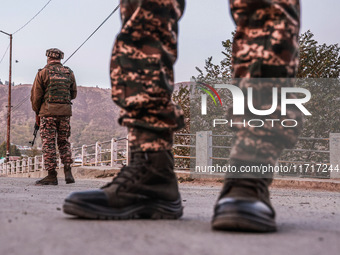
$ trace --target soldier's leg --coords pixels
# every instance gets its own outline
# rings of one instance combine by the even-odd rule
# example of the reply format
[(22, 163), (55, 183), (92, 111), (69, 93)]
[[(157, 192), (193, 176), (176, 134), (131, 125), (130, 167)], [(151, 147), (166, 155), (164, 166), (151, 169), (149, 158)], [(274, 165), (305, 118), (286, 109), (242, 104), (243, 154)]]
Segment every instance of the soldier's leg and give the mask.
[(179, 129), (184, 126), (182, 110), (171, 101), (171, 94), (173, 90), (173, 65), (177, 57), (177, 36), (178, 28), (177, 21), (181, 17), (184, 7), (184, 0), (140, 0), (138, 1), (121, 1), (121, 9), (123, 25), (120, 33), (117, 37), (112, 53), (111, 68), (112, 98), (122, 109), (119, 123), (128, 127), (130, 138), (129, 137), (130, 146), (133, 151), (153, 151), (170, 150), (172, 146), (172, 139), (173, 131)]
[(41, 117), (40, 129), (40, 133), (42, 142), (42, 150), (44, 158), (44, 164), (45, 168), (48, 172), (48, 176), (36, 182), (37, 185), (58, 185), (56, 168), (57, 164), (56, 157), (56, 118), (52, 117)]
[(64, 207), (66, 213), (88, 218), (120, 219), (129, 218), (158, 218), (176, 219), (182, 215), (182, 206), (177, 184), (177, 180), (173, 170), (174, 164), (173, 156), (171, 152), (173, 132), (184, 126), (183, 111), (171, 101), (171, 94), (173, 90), (173, 65), (177, 57), (177, 23), (184, 10), (184, 0), (137, 0), (133, 1), (121, 0), (121, 6), (122, 28), (116, 39), (112, 54), (111, 67), (112, 99), (122, 108), (119, 123), (127, 127), (129, 134), (129, 147), (132, 152), (129, 166), (123, 168), (117, 177), (110, 183), (98, 191), (73, 193), (66, 200)]
[[(245, 93), (248, 87), (253, 87), (256, 109), (267, 109), (271, 102), (272, 87), (288, 86), (286, 81), (281, 84), (281, 80), (276, 78), (294, 78), (298, 65), (298, 35), (300, 22), (299, 17), (300, 13), (298, 0), (230, 0), (231, 13), (237, 26), (233, 43), (232, 60), (234, 78), (241, 78), (236, 82)], [(275, 230), (275, 212), (270, 203), (268, 187), (272, 180), (272, 173), (265, 176), (256, 173), (245, 175), (228, 175), (224, 187), (215, 208), (215, 213), (212, 224), (214, 229), (249, 231), (259, 231), (266, 232)], [(292, 108), (288, 113), (288, 118), (297, 120), (299, 124), (297, 128), (285, 129), (277, 124), (272, 127), (255, 128), (238, 126), (235, 143), (230, 154), (231, 164), (239, 168), (249, 166), (274, 165), (284, 148), (292, 147), (296, 143), (298, 132), (301, 127), (301, 114)], [(269, 119), (281, 119), (279, 106), (272, 116), (265, 116)], [(246, 114), (241, 118), (248, 119), (255, 118), (246, 109)], [(236, 122), (238, 117), (233, 116)], [(251, 78), (262, 78), (261, 80)]]
[(57, 117), (57, 142), (61, 160), (64, 166), (64, 168), (65, 180), (67, 184), (75, 182), (71, 171), (71, 164), (73, 163), (72, 156), (71, 148), (69, 140), (70, 134), (71, 136), (70, 117), (68, 116), (64, 116), (62, 117)]
[[(233, 75), (234, 78), (252, 78), (250, 79), (238, 79), (238, 84), (244, 92), (248, 87), (252, 87), (257, 102), (256, 109), (260, 109), (272, 103), (272, 86), (281, 87), (280, 80), (274, 78), (294, 78), (297, 71), (299, 58), (298, 57), (298, 37), (300, 22), (300, 15), (299, 0), (272, 0), (268, 1), (242, 0), (239, 1), (231, 0), (230, 5), (232, 15), (237, 26), (236, 32), (233, 43), (232, 57)], [(231, 158), (240, 160), (264, 162), (274, 164), (285, 147), (293, 147), (297, 140), (297, 136), (300, 125), (295, 129), (286, 129), (276, 124), (272, 129), (261, 130), (258, 132), (252, 128), (239, 128), (236, 143), (231, 153)], [(286, 118), (300, 119), (301, 115), (299, 112), (291, 110)], [(283, 81), (283, 86), (293, 85)], [(281, 118), (279, 111), (276, 118)], [(254, 144), (254, 148), (248, 149)], [(261, 151), (260, 154), (253, 153)]]

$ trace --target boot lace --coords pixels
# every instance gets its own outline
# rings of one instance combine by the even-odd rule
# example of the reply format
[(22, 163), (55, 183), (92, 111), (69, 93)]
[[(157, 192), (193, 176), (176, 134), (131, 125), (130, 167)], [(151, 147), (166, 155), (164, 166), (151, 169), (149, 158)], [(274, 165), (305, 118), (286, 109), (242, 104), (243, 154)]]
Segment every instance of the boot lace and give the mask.
[(110, 187), (111, 186), (116, 184), (120, 187), (122, 187), (126, 188), (128, 182), (134, 183), (139, 180), (140, 180), (141, 176), (145, 174), (147, 172), (144, 164), (140, 166), (123, 166), (119, 173), (114, 177), (112, 181), (101, 187), (101, 189)]

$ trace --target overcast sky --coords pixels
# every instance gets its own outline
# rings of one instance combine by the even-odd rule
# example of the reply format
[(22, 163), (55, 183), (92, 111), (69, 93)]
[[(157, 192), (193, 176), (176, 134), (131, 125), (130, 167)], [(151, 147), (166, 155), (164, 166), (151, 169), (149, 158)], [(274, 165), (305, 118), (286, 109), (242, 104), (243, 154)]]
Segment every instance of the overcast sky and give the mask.
[[(26, 27), (13, 36), (13, 76), (12, 81), (16, 83), (33, 83), (36, 72), (46, 64), (45, 50), (56, 46), (65, 52), (65, 60), (79, 46), (110, 13), (118, 4), (119, 0), (52, 0), (48, 6)], [(212, 55), (215, 63), (223, 59), (221, 41), (230, 38), (231, 34), (235, 27), (232, 22), (228, 8), (228, 0), (186, 0), (186, 8), (184, 16), (180, 22), (179, 45), (179, 58), (175, 66), (175, 82), (188, 81), (192, 75), (198, 75), (195, 66), (203, 67), (205, 59)], [(113, 43), (121, 25), (118, 10), (103, 26), (66, 64), (74, 71), (78, 85), (89, 86), (99, 86), (105, 88), (110, 88), (109, 73), (109, 61)], [(314, 33), (315, 37), (320, 43), (332, 44), (340, 42), (340, 33), (338, 27), (340, 23), (340, 0), (301, 0), (302, 12), (302, 24), (301, 33), (309, 29)], [(1, 0), (1, 8), (0, 29), (8, 33), (12, 33), (31, 19), (49, 0)], [(9, 52), (0, 64), (0, 78), (3, 82), (8, 79)], [(0, 60), (9, 44), (9, 37), (0, 33)]]

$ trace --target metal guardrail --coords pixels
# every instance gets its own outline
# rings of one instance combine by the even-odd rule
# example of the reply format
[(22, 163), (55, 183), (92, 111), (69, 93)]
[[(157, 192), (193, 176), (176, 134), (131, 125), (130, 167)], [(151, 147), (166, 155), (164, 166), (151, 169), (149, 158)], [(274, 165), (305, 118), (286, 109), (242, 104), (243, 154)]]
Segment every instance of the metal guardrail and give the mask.
[[(279, 161), (278, 159), (279, 166), (289, 166), (289, 172), (283, 171), (278, 174), (281, 175), (292, 175), (315, 178), (340, 178), (340, 133), (331, 133), (329, 138), (322, 137), (318, 138), (308, 137), (302, 137), (298, 138), (298, 142), (295, 148), (284, 150)], [(209, 167), (228, 165), (230, 159), (228, 156), (232, 147), (234, 135), (213, 135), (211, 131), (201, 131), (197, 133), (195, 140), (196, 148), (194, 149), (190, 148), (191, 152), (191, 156), (196, 156), (195, 162), (189, 162), (191, 169), (196, 170), (197, 167), (206, 166), (211, 166)], [(323, 170), (328, 167), (328, 171), (318, 171), (322, 167)]]
[(43, 169), (43, 157), (41, 156), (37, 156), (33, 157), (23, 158), (22, 160), (12, 161), (6, 163), (0, 164), (0, 174), (8, 175), (18, 173), (26, 173), (38, 171), (42, 171)]
[[(112, 138), (111, 141), (97, 142), (95, 144), (85, 145), (79, 147), (71, 148), (72, 152), (72, 159), (74, 160), (73, 167), (82, 166), (104, 166), (119, 167), (124, 164), (127, 164), (128, 160), (128, 146), (127, 144), (128, 140), (127, 136), (122, 138)], [(25, 157), (20, 160), (12, 161), (5, 163), (0, 164), (0, 174), (5, 175), (9, 175), (17, 173), (26, 173), (40, 171), (44, 171), (44, 159), (42, 155), (41, 156), (29, 157)], [(57, 164), (57, 168), (61, 168), (63, 166), (60, 157), (58, 157)], [(109, 146), (109, 148), (105, 150), (105, 146)], [(80, 162), (76, 160), (80, 158)]]
[[(323, 153), (330, 154), (330, 150), (319, 150), (301, 149), (286, 149), (283, 151), (300, 152), (310, 152)], [(284, 163), (288, 163), (305, 164), (303, 163), (310, 164), (329, 164), (329, 162), (325, 163), (315, 162), (293, 161), (282, 160), (280, 159), (277, 161)], [(328, 138), (313, 138), (303, 137), (299, 137), (298, 140), (311, 141), (328, 141), (328, 143), (330, 139)], [(213, 145), (212, 148), (230, 149), (233, 147), (231, 146), (219, 146)], [(226, 137), (233, 138), (233, 136), (231, 135), (211, 135), (211, 137)], [(225, 160), (229, 160), (229, 158), (215, 157), (209, 157), (212, 159)]]
[[(121, 138), (113, 138), (109, 141), (97, 142), (94, 144), (86, 145), (72, 148), (72, 157), (74, 161), (73, 167), (82, 166), (101, 166), (120, 167), (125, 164), (128, 164), (128, 137)], [(26, 173), (44, 170), (43, 156), (37, 156), (30, 158), (25, 158), (15, 161), (11, 161), (7, 163), (0, 164), (0, 174), (7, 175), (18, 173)], [(173, 146), (175, 152), (173, 157), (178, 160), (198, 160), (196, 157), (196, 152), (197, 144), (178, 144), (178, 143)], [(230, 160), (226, 157), (221, 157), (217, 155), (213, 155), (212, 149), (231, 149), (231, 146), (211, 145), (209, 146), (211, 153), (208, 157), (209, 160)], [(330, 149), (326, 150), (312, 149), (311, 150), (297, 148), (297, 149), (284, 150), (290, 152), (315, 153), (332, 154)], [(318, 164), (318, 162), (306, 162), (299, 160), (280, 159), (279, 163), (312, 164)], [(330, 143), (330, 138), (316, 138), (300, 137), (299, 141), (326, 141)], [(235, 136), (231, 135), (209, 135), (211, 140), (214, 137), (219, 138), (223, 137), (232, 138)], [(179, 148), (185, 148), (188, 153), (177, 155), (175, 150)], [(178, 137), (196, 137), (196, 134), (174, 134)], [(177, 169), (187, 170), (190, 169), (190, 163), (180, 165), (183, 167), (177, 167)], [(62, 164), (59, 157), (58, 163), (58, 167), (61, 168)], [(328, 162), (323, 162), (320, 164), (331, 164)], [(187, 139), (188, 143), (192, 142), (191, 139)]]

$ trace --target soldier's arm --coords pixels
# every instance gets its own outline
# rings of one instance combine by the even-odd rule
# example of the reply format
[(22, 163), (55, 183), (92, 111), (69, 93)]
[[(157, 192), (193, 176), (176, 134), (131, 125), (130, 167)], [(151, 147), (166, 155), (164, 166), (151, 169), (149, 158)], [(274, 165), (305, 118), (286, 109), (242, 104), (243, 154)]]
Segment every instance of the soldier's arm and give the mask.
[(71, 72), (71, 79), (73, 82), (71, 86), (71, 100), (75, 99), (77, 95), (77, 87), (75, 77), (73, 72)]
[(36, 76), (35, 78), (31, 92), (31, 102), (33, 111), (38, 115), (43, 101), (44, 96), (44, 92), (43, 77), (42, 78), (43, 71), (39, 71)]

